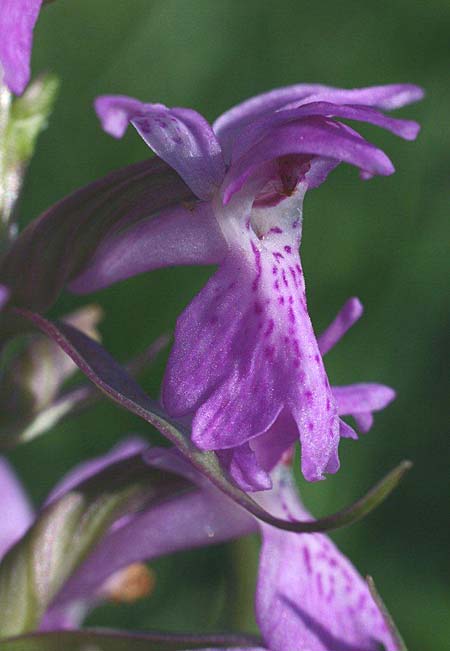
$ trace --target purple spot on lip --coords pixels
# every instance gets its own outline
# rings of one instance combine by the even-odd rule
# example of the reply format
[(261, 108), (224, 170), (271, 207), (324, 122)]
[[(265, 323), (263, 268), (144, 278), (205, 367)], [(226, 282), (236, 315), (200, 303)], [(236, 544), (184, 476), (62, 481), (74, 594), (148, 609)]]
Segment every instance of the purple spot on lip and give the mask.
[(314, 429), (314, 423), (310, 421), (308, 424), (308, 428), (311, 433)]
[(256, 268), (256, 272), (257, 272), (252, 284), (252, 290), (255, 291), (257, 290), (262, 271), (261, 264), (261, 253), (259, 249), (255, 245), (253, 241), (251, 243), (252, 250), (254, 254)]
[(274, 284), (274, 289), (278, 291), (279, 291), (279, 283), (277, 279)]
[(254, 311), (256, 314), (260, 314), (263, 312), (263, 308), (261, 304), (260, 304), (257, 300), (254, 305)]
[(289, 303), (291, 306), (292, 304), (293, 306), (294, 300), (293, 296), (289, 296)]
[(290, 323), (295, 323), (296, 320), (294, 312), (292, 308), (293, 307), (290, 307), (288, 312), (289, 314), (289, 320), (292, 322)]
[(277, 266), (273, 266), (272, 269), (273, 276), (274, 274), (275, 276), (278, 272), (278, 270)]
[(278, 303), (281, 305), (283, 305), (285, 301), (283, 296), (279, 296), (281, 297), (278, 297)]
[(285, 245), (284, 248), (285, 252), (289, 254), (293, 251), (292, 250), (291, 246), (287, 245)]
[(269, 231), (269, 233), (279, 234), (283, 233), (282, 229), (278, 227), (272, 227)]
[(180, 136), (174, 136), (172, 139), (172, 141), (176, 144), (181, 145), (183, 141), (182, 140)]
[(320, 365), (320, 358), (319, 354), (315, 354), (314, 359), (317, 364)]
[(264, 350), (265, 350), (265, 353), (268, 358), (271, 359), (273, 358), (274, 350), (275, 349), (271, 346), (267, 346)]
[(274, 329), (274, 320), (270, 318), (267, 329), (264, 334), (265, 334), (266, 337), (270, 336)]
[(326, 406), (326, 410), (329, 411), (330, 411), (331, 406), (329, 398), (327, 398)]
[(308, 574), (311, 574), (312, 572), (311, 558), (309, 549), (307, 547), (303, 547), (303, 556), (306, 568)]
[(283, 268), (282, 275), (282, 279), (285, 286), (286, 287), (288, 287), (288, 284), (285, 271), (284, 270)]
[(314, 402), (313, 401), (313, 395), (311, 391), (310, 390), (306, 390), (304, 393), (304, 396), (306, 400), (310, 403)]
[(299, 264), (296, 264), (296, 269), (299, 275), (301, 276), (302, 274), (302, 270)]
[(281, 259), (284, 259), (284, 255), (279, 252), (273, 252), (272, 254), (275, 259), (278, 263)]

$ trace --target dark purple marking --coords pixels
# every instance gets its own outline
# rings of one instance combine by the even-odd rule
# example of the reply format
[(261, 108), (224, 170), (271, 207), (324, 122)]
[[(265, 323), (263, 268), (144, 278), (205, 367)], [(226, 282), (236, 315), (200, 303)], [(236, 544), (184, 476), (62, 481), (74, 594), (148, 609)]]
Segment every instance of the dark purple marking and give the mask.
[(283, 230), (281, 228), (277, 227), (273, 227), (267, 232), (277, 234), (282, 234), (283, 232)]
[(267, 338), (273, 332), (274, 328), (274, 320), (272, 319), (270, 319), (268, 325), (268, 326), (264, 334)]
[(272, 269), (273, 276), (274, 274), (275, 276), (278, 272), (278, 268), (277, 266), (273, 266)]
[(174, 143), (175, 144), (180, 145), (184, 142), (183, 141), (181, 137), (177, 135), (172, 138), (172, 140)]
[(289, 254), (293, 253), (292, 252), (292, 247), (288, 245), (285, 245), (284, 247), (284, 251)]
[(278, 291), (279, 291), (280, 287), (279, 286), (279, 282), (277, 279), (274, 284), (274, 289)]
[(294, 349), (297, 356), (297, 357), (301, 357), (301, 353), (299, 343), (297, 339), (294, 339), (293, 344)]
[(313, 395), (311, 391), (310, 390), (306, 390), (304, 393), (304, 396), (306, 400), (310, 403), (314, 402), (313, 401)]
[(296, 267), (295, 267), (299, 275), (302, 276), (302, 270), (300, 265), (298, 264), (296, 264)]
[(284, 259), (284, 255), (279, 252), (273, 252), (272, 254), (276, 261), (278, 262), (282, 259)]
[(274, 354), (274, 348), (271, 346), (266, 346), (264, 350), (267, 358), (270, 359), (272, 359)]
[(297, 286), (297, 277), (295, 271), (296, 270), (292, 267), (289, 267), (290, 272), (294, 282), (295, 286)]
[(323, 591), (322, 576), (320, 572), (318, 572), (316, 576), (317, 588), (320, 596), (322, 597), (323, 595)]
[(330, 399), (328, 397), (327, 399), (326, 406), (326, 410), (329, 411), (330, 411), (331, 407)]
[(284, 305), (285, 300), (283, 296), (279, 296), (278, 298), (278, 302), (280, 305)]
[(257, 314), (261, 314), (263, 311), (263, 307), (257, 300), (254, 304), (254, 312)]
[(246, 229), (249, 230), (250, 230), (250, 227), (251, 221), (249, 217), (246, 221)]
[(261, 253), (252, 240), (251, 244), (252, 250), (254, 255), (256, 268), (256, 272), (257, 272), (252, 284), (252, 291), (256, 291), (258, 287), (262, 271), (261, 262)]
[(311, 557), (309, 549), (305, 546), (304, 548), (303, 546), (303, 555), (304, 561), (308, 575), (312, 573)]
[(314, 424), (311, 420), (308, 424), (308, 429), (311, 433), (314, 429)]
[(295, 220), (292, 224), (292, 228), (294, 228), (294, 229), (298, 227), (299, 225), (299, 220)]
[(319, 354), (315, 354), (314, 359), (316, 363), (316, 364), (320, 365), (321, 363), (320, 355)]
[(293, 296), (289, 296), (288, 300), (290, 305), (293, 305), (294, 301), (294, 300)]
[(285, 286), (286, 287), (288, 287), (288, 284), (285, 271), (283, 268), (282, 273), (282, 279)]
[(289, 307), (288, 313), (289, 315), (289, 319), (291, 323), (295, 323), (296, 321), (295, 315), (293, 310), (292, 307)]

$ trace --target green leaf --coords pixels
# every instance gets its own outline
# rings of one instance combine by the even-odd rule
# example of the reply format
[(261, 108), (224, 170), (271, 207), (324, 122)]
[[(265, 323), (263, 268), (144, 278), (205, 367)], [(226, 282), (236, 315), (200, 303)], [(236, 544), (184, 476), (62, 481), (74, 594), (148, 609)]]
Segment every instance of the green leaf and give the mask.
[(157, 500), (190, 487), (189, 482), (174, 475), (149, 468), (138, 454), (115, 463), (80, 484), (43, 509), (31, 528), (20, 541), (10, 549), (0, 564), (0, 636), (7, 637), (35, 630), (46, 609), (65, 582), (118, 517), (146, 506), (153, 500)]
[(12, 102), (5, 141), (8, 165), (25, 165), (33, 154), (36, 140), (40, 132), (47, 127), (49, 116), (53, 108), (59, 88), (59, 81), (57, 77), (47, 73), (33, 81), (27, 88), (23, 95)]
[(66, 631), (28, 635), (1, 641), (1, 651), (166, 651), (186, 651), (190, 649), (235, 648), (244, 651), (259, 651), (260, 641), (252, 636), (236, 635), (212, 635), (206, 636), (182, 635), (144, 634), (105, 630), (87, 630), (78, 631)]
[(28, 319), (55, 341), (72, 359), (79, 368), (97, 387), (118, 404), (154, 426), (186, 456), (194, 467), (209, 479), (213, 484), (250, 513), (262, 521), (280, 529), (300, 533), (324, 532), (347, 526), (363, 518), (383, 501), (397, 485), (411, 465), (408, 461), (402, 462), (360, 499), (350, 506), (330, 516), (318, 520), (305, 522), (284, 520), (273, 516), (258, 504), (235, 484), (221, 466), (215, 452), (203, 452), (192, 443), (187, 429), (164, 413), (158, 403), (150, 398), (137, 383), (111, 356), (101, 345), (65, 323), (54, 323), (37, 314), (24, 309), (14, 308), (12, 311)]

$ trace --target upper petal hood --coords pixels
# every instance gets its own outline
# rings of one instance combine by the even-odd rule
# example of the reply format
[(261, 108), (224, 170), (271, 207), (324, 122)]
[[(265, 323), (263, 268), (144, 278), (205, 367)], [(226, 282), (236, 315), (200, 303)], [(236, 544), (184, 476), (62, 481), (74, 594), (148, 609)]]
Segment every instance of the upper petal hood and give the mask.
[(423, 90), (417, 86), (410, 84), (396, 84), (355, 89), (342, 89), (316, 84), (299, 84), (276, 89), (256, 96), (232, 108), (223, 114), (214, 122), (213, 127), (221, 143), (227, 159), (231, 156), (231, 150), (239, 135), (246, 126), (273, 112), (286, 108), (297, 107), (305, 103), (318, 102), (329, 102), (335, 104), (343, 104), (362, 105), (387, 110), (392, 110), (419, 100), (423, 97)]

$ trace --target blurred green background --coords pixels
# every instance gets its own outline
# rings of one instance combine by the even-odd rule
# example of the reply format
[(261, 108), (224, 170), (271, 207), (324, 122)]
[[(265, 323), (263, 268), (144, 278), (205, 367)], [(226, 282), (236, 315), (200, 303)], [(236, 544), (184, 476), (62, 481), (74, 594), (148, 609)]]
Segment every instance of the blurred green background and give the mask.
[[(326, 360), (332, 382), (383, 381), (399, 390), (396, 402), (376, 418), (375, 428), (358, 442), (344, 441), (341, 447), (341, 472), (318, 485), (307, 485), (299, 478), (305, 502), (316, 515), (326, 514), (352, 501), (402, 458), (413, 459), (415, 467), (400, 488), (370, 519), (332, 536), (363, 573), (372, 573), (411, 650), (446, 650), (450, 632), (448, 573), (448, 419), (444, 415), (448, 387), (445, 383), (449, 337), (445, 266), (448, 256), (449, 83), (450, 5), (443, 0), (314, 2), (255, 0), (57, 0), (43, 11), (36, 30), (33, 70), (54, 70), (62, 79), (61, 93), (48, 129), (41, 137), (27, 179), (22, 204), (24, 223), (69, 191), (113, 169), (149, 156), (148, 149), (132, 129), (122, 141), (115, 141), (100, 130), (91, 105), (96, 94), (125, 93), (144, 100), (195, 108), (211, 120), (235, 103), (264, 90), (299, 82), (317, 82), (346, 87), (409, 81), (426, 87), (427, 100), (397, 113), (419, 120), (424, 128), (417, 143), (406, 143), (373, 127), (360, 130), (388, 152), (397, 168), (395, 175), (362, 183), (354, 169), (343, 166), (333, 173), (325, 185), (307, 195), (302, 250), (311, 314), (317, 330), (323, 329), (349, 295), (359, 296), (366, 308), (365, 316)], [(91, 624), (193, 631), (253, 627), (252, 596), (258, 541), (251, 539), (228, 545), (182, 554), (154, 563), (157, 581), (154, 595), (133, 606), (104, 606), (89, 618)], [(172, 330), (177, 316), (210, 275), (210, 268), (163, 270), (135, 278), (91, 297), (107, 310), (102, 329), (105, 345), (121, 360), (142, 349), (161, 332)], [(128, 431), (159, 440), (150, 427), (106, 402), (10, 454), (37, 504), (60, 475), (79, 459), (103, 452)], [(156, 396), (164, 365), (164, 355), (143, 383)], [(53, 312), (60, 315), (87, 301), (64, 295)]]

